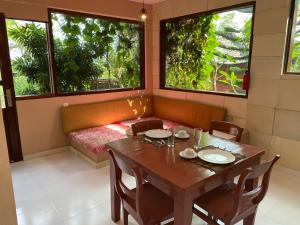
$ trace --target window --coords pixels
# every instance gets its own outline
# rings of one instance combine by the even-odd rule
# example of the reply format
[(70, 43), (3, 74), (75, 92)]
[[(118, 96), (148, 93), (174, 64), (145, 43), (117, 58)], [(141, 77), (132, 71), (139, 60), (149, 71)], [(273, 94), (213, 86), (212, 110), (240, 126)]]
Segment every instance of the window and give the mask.
[(51, 91), (48, 58), (47, 40), (46, 29), (46, 24), (41, 22), (26, 21), (22, 20), (8, 19), (6, 21), (9, 44), (10, 55), (12, 67), (14, 86), (16, 96), (32, 96), (48, 95)]
[(289, 23), (289, 28), (288, 28), (286, 52), (285, 63), (284, 71), (285, 73), (294, 74), (300, 74), (300, 2), (297, 0), (293, 0), (292, 2), (290, 18)]
[(142, 80), (143, 70), (142, 63), (144, 59), (143, 54), (143, 25), (139, 22), (93, 16), (89, 15), (63, 11), (51, 10), (51, 17), (52, 39), (54, 51), (54, 72), (57, 85), (57, 92), (61, 94), (74, 93), (83, 93), (96, 91), (143, 88), (143, 78)]
[(250, 69), (249, 62), (251, 52), (252, 34), (252, 29), (254, 9), (254, 3), (246, 4), (224, 9), (181, 17), (169, 19), (161, 21), (161, 88), (188, 91), (194, 91), (237, 96), (247, 96), (247, 92), (243, 88), (243, 75)]

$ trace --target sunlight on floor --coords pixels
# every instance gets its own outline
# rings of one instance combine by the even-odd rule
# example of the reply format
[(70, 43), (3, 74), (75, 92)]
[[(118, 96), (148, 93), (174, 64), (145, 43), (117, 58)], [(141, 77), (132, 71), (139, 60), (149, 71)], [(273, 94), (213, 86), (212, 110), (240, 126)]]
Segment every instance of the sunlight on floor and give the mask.
[[(104, 225), (115, 224), (110, 219), (109, 167), (105, 167), (97, 170), (80, 158), (70, 152), (66, 152), (25, 162), (17, 163), (12, 165), (13, 182), (19, 225)], [(299, 225), (300, 217), (300, 196), (298, 190), (300, 183), (300, 176), (289, 173), (284, 169), (279, 168), (275, 168), (272, 177), (268, 195), (260, 205), (256, 223), (258, 225)], [(194, 217), (193, 225), (203, 225), (205, 223)], [(132, 183), (131, 178), (126, 178), (127, 182)], [(130, 225), (136, 224), (132, 219)], [(121, 220), (118, 224), (123, 224)]]

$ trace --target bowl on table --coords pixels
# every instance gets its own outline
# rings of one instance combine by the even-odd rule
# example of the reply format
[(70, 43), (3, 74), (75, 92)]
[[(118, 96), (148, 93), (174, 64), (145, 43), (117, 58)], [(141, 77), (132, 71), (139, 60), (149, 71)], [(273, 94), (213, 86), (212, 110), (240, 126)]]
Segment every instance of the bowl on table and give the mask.
[(183, 150), (184, 151), (179, 152), (179, 154), (182, 158), (189, 159), (193, 159), (197, 157), (198, 155), (193, 148), (187, 148)]
[(175, 133), (175, 137), (181, 139), (186, 139), (190, 137), (190, 136), (186, 130), (180, 130)]

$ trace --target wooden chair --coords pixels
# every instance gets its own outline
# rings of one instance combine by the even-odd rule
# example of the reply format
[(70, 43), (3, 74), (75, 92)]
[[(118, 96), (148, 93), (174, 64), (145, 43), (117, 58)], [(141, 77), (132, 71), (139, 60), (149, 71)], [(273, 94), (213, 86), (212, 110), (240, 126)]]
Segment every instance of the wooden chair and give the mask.
[[(254, 166), (250, 169), (247, 169), (242, 172), (240, 176), (237, 184), (231, 183), (229, 185), (220, 187), (211, 191), (197, 199), (193, 208), (193, 212), (209, 224), (212, 225), (218, 225), (217, 221), (220, 220), (226, 225), (232, 225), (254, 214), (255, 215), (257, 210), (258, 204), (262, 201), (266, 194), (268, 189), (271, 171), (274, 164), (280, 157), (278, 154), (274, 159), (270, 161), (260, 165)], [(246, 190), (246, 181), (250, 179), (250, 180), (254, 179), (257, 180), (262, 176), (261, 184), (253, 190)], [(196, 208), (195, 205), (205, 210), (208, 214), (208, 216)], [(251, 223), (254, 224), (254, 219)]]
[(213, 132), (214, 130), (229, 134), (233, 135), (237, 138), (235, 140), (238, 142), (240, 142), (243, 130), (244, 129), (236, 125), (229, 122), (224, 121), (220, 121), (212, 120), (214, 121), (210, 121), (209, 132), (209, 134), (213, 134)]
[(153, 119), (155, 120), (150, 120), (138, 122), (131, 125), (132, 130), (133, 134), (133, 136), (136, 136), (138, 133), (153, 129), (163, 129), (163, 121), (161, 120)]
[[(141, 171), (131, 162), (130, 162), (120, 154), (111, 150), (108, 150), (110, 158), (111, 158), (114, 172), (115, 181), (114, 185), (117, 193), (121, 200), (123, 208), (123, 213), (124, 225), (128, 225), (128, 216), (129, 214), (137, 221), (139, 225), (157, 225), (166, 220), (173, 218), (173, 200), (168, 196), (156, 188), (148, 182), (145, 182), (142, 171)], [(136, 183), (136, 188), (130, 190), (122, 181), (122, 173), (125, 173), (135, 177)], [(170, 222), (166, 224), (173, 224), (173, 222)]]

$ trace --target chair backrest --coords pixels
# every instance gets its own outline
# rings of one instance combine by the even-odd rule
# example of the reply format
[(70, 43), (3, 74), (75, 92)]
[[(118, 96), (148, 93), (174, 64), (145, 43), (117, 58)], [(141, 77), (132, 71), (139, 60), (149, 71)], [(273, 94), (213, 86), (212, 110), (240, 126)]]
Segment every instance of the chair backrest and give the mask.
[(131, 125), (132, 131), (134, 136), (136, 136), (138, 133), (153, 129), (163, 129), (163, 121), (161, 120), (157, 120), (157, 119), (155, 120), (148, 120), (135, 123)]
[[(240, 176), (238, 182), (235, 192), (235, 204), (231, 212), (231, 216), (237, 215), (243, 205), (247, 204), (250, 200), (255, 207), (262, 201), (266, 194), (269, 186), (270, 177), (273, 166), (278, 160), (280, 157), (278, 154), (274, 159), (259, 165), (257, 165), (243, 171)], [(258, 186), (251, 190), (247, 190), (246, 183), (249, 180), (259, 180), (262, 176), (262, 180)]]
[(211, 133), (212, 135), (214, 130), (229, 134), (233, 135), (236, 137), (236, 141), (239, 142), (240, 142), (243, 130), (244, 129), (236, 125), (229, 122), (224, 121), (220, 121), (212, 120), (214, 121), (210, 121), (209, 131), (210, 135)]
[[(123, 202), (124, 201), (131, 201), (135, 202), (135, 207), (136, 213), (138, 218), (137, 219), (141, 221), (143, 220), (143, 216), (144, 214), (141, 202), (142, 202), (143, 184), (143, 176), (141, 171), (131, 162), (119, 153), (117, 152), (113, 152), (113, 150), (108, 149), (108, 154), (109, 152), (110, 159), (112, 162), (113, 170), (115, 179), (114, 180), (114, 185), (117, 193)], [(136, 190), (134, 191), (130, 189), (123, 183), (122, 178), (122, 174), (123, 172), (127, 174), (135, 177), (136, 183)]]

